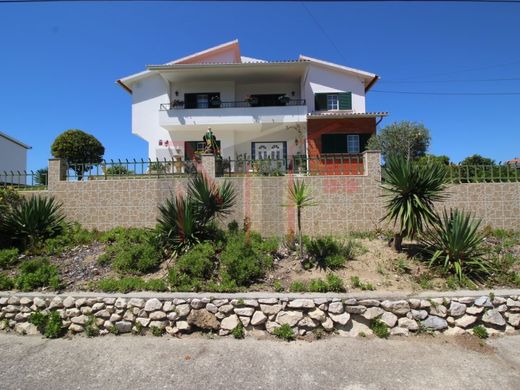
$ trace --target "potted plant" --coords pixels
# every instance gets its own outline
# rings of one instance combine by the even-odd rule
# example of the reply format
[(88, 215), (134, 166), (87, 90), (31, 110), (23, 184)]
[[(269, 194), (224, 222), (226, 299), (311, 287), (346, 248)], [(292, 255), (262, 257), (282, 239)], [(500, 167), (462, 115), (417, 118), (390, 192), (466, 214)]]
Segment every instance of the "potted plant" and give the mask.
[(283, 95), (278, 97), (278, 100), (281, 105), (285, 105), (289, 103), (290, 101), (290, 97), (286, 96), (287, 95)]
[(221, 104), (221, 100), (219, 96), (213, 96), (210, 100), (210, 105), (213, 107), (220, 107)]
[(246, 95), (245, 101), (251, 105), (252, 106), (254, 106), (258, 104), (258, 97), (253, 96), (249, 95), (247, 97)]
[(171, 104), (172, 107), (183, 107), (184, 105), (184, 101), (177, 99), (176, 99), (172, 101)]

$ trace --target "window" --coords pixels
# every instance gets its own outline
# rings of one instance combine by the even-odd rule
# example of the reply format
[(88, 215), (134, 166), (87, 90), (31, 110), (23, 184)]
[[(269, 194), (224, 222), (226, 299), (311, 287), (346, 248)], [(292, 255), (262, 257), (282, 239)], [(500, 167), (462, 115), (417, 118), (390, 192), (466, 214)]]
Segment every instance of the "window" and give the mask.
[(209, 104), (208, 95), (206, 94), (198, 94), (196, 95), (197, 103), (197, 108), (208, 108)]
[(348, 153), (359, 153), (360, 151), (360, 142), (359, 135), (347, 135), (347, 149)]
[(327, 110), (339, 110), (339, 98), (337, 94), (328, 94), (327, 97)]
[(188, 93), (184, 94), (184, 108), (189, 109), (193, 109), (197, 108), (201, 109), (208, 108), (216, 108), (219, 106), (214, 106), (210, 104), (212, 98), (220, 98), (220, 93), (216, 92), (204, 92), (202, 93)]

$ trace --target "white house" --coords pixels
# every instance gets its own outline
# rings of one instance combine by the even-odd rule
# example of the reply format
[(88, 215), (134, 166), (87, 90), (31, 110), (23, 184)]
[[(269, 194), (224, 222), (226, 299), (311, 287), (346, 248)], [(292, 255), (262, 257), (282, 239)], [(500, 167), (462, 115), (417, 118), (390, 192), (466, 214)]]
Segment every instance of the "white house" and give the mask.
[(20, 179), (18, 172), (23, 173), (27, 168), (27, 150), (32, 148), (31, 147), (0, 131), (0, 183), (10, 183), (14, 182), (18, 183)]
[(196, 151), (203, 148), (202, 137), (210, 126), (218, 141), (223, 158), (274, 159), (285, 159), (296, 156), (320, 157), (339, 154), (360, 154), (370, 136), (376, 132), (376, 124), (388, 113), (382, 112), (367, 113), (365, 109), (366, 94), (379, 78), (376, 74), (339, 65), (301, 55), (297, 60), (267, 61), (241, 56), (239, 41), (235, 40), (162, 65), (148, 65), (144, 71), (117, 80), (118, 84), (132, 95), (132, 132), (149, 143), (149, 158), (170, 159), (177, 156), (190, 160)]

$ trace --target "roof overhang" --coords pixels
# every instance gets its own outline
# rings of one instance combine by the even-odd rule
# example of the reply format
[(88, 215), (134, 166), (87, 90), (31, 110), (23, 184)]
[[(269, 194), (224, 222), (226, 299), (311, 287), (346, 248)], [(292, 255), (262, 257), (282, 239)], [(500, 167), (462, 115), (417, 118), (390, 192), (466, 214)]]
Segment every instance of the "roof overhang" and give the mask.
[(10, 136), (4, 133), (0, 132), (0, 137), (1, 137), (10, 141), (26, 149), (32, 149), (32, 147)]

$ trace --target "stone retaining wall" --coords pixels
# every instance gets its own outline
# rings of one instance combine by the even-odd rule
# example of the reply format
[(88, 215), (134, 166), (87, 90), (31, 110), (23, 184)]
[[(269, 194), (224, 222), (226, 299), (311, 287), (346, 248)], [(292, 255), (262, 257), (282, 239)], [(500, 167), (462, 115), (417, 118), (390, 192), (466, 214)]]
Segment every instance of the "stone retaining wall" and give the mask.
[(159, 329), (170, 335), (180, 335), (198, 331), (211, 331), (221, 336), (227, 336), (241, 321), (248, 334), (273, 333), (274, 329), (284, 324), (289, 325), (299, 336), (318, 330), (352, 336), (371, 335), (370, 320), (378, 319), (389, 327), (391, 335), (402, 336), (425, 330), (454, 335), (470, 332), (473, 327), (481, 325), (487, 328), (489, 333), (516, 333), (520, 328), (520, 289), (506, 292), (454, 294), (418, 295), (413, 297), (395, 296), (384, 298), (368, 294), (364, 295), (346, 294), (331, 295), (306, 294), (298, 296), (289, 294), (220, 294), (216, 296), (201, 294), (131, 294), (127, 295), (87, 294), (54, 295), (36, 294), (14, 294), (0, 293), (0, 330), (13, 330), (21, 334), (37, 333), (36, 328), (27, 321), (32, 313), (38, 311), (47, 312), (57, 310), (70, 334), (82, 334), (88, 319), (93, 318), (102, 335), (117, 329), (118, 333), (147, 333)]

